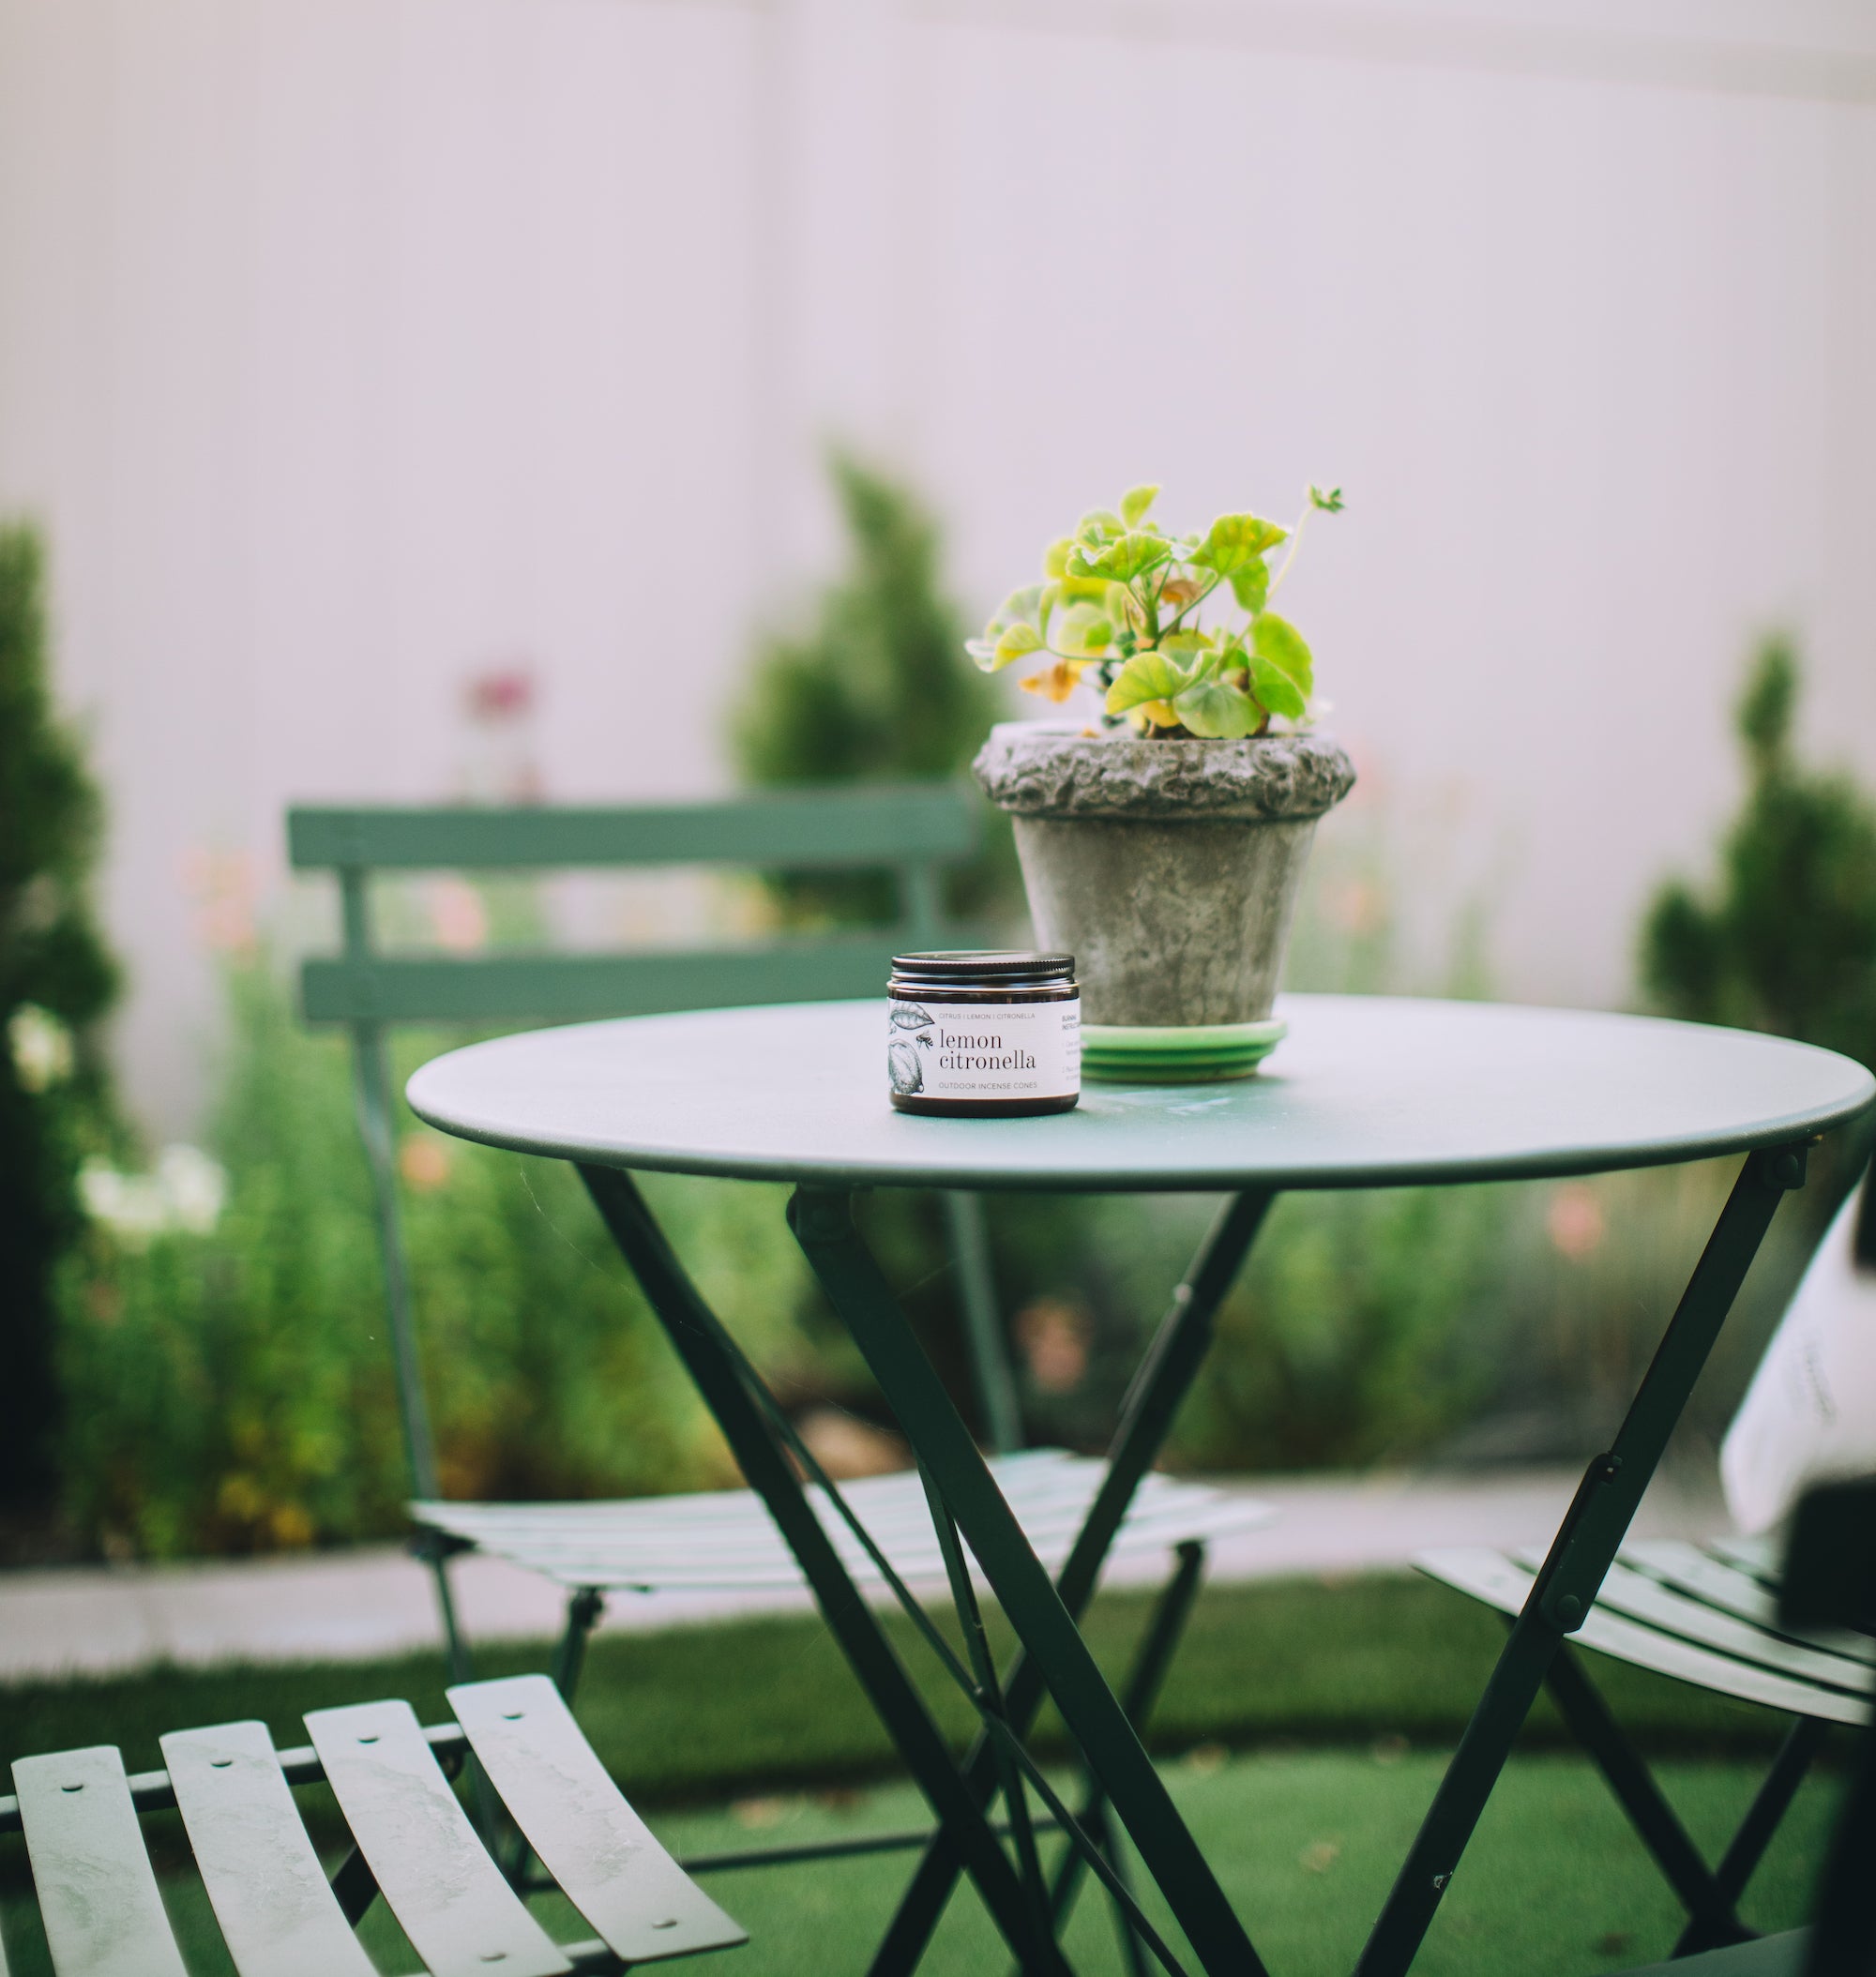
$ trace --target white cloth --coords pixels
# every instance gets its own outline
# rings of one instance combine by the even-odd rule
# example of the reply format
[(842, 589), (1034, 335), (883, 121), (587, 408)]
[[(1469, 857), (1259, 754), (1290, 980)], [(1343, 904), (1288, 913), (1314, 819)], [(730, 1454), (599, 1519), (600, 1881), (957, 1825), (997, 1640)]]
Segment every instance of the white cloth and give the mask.
[(1832, 1223), (1763, 1356), (1721, 1446), (1720, 1470), (1727, 1502), (1737, 1526), (1748, 1534), (1765, 1532), (1782, 1520), (1804, 1489), (1812, 1483), (1876, 1472), (1876, 1270), (1858, 1268), (1853, 1255), (1861, 1189), (1853, 1191)]

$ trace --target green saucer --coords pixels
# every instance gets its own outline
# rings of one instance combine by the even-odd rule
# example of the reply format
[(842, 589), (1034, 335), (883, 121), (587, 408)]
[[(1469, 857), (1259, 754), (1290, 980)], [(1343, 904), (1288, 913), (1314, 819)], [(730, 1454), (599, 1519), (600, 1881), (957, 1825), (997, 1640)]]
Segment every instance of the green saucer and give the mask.
[(1248, 1078), (1288, 1032), (1286, 1022), (1274, 1019), (1250, 1023), (1182, 1027), (1082, 1024), (1081, 1033), (1082, 1074), (1092, 1081), (1161, 1084), (1206, 1082)]

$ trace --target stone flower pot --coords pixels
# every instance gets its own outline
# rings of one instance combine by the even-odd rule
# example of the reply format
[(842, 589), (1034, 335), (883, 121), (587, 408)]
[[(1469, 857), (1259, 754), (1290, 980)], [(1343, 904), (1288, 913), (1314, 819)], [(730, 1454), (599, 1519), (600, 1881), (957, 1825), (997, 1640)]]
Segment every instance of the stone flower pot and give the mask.
[[(972, 766), (990, 799), (1011, 815), (1038, 944), (1075, 956), (1090, 1044), (1127, 1042), (1106, 1034), (1115, 1029), (1210, 1029), (1221, 1048), (1227, 1032), (1264, 1025), (1263, 1055), (1281, 1028), (1268, 1023), (1307, 856), (1318, 819), (1346, 794), (1355, 780), (1350, 757), (1331, 737), (1313, 732), (1240, 740), (1143, 740), (1126, 731), (1097, 735), (1065, 722), (1011, 722), (996, 726)], [(1254, 1058), (1208, 1074), (1235, 1077), (1255, 1066)]]

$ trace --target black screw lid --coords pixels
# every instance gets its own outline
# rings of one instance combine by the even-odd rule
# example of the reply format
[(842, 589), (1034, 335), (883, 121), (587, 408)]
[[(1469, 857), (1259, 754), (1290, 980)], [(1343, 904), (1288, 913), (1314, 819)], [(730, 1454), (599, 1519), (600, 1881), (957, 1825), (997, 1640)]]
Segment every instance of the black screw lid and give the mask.
[(913, 953), (894, 957), (892, 967), (893, 982), (956, 987), (1015, 987), (1073, 983), (1075, 963), (1072, 955), (1026, 951), (962, 950)]

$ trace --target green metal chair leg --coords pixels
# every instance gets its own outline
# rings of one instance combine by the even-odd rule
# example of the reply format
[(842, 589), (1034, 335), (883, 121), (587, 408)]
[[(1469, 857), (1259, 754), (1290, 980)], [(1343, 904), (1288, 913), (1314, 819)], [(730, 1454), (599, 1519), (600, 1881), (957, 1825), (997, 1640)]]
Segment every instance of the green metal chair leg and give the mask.
[(570, 1706), (582, 1671), (591, 1632), (604, 1613), (604, 1594), (598, 1588), (581, 1588), (569, 1597), (562, 1638), (556, 1650), (551, 1672), (556, 1688)]
[(1732, 1896), (1727, 1894), (1570, 1648), (1564, 1645), (1547, 1671), (1546, 1683), (1572, 1734), (1593, 1758), (1687, 1914), (1691, 1947), (1711, 1948), (1747, 1939), (1753, 1933), (1739, 1924)]
[[(1799, 1718), (1793, 1723), (1714, 1875), (1724, 1898), (1737, 1903), (1829, 1732), (1829, 1726), (1817, 1718)], [(1677, 1957), (1705, 1944), (1693, 1940), (1695, 1926), (1691, 1921), (1674, 1949)]]
[(1358, 1962), (1355, 1977), (1401, 1977), (1415, 1957), (1521, 1727), (1562, 1645), (1588, 1614), (1783, 1195), (1804, 1183), (1806, 1148), (1803, 1144), (1762, 1150), (1747, 1158), (1609, 1453), (1591, 1462)]
[(988, 1232), (980, 1196), (954, 1191), (941, 1195), (948, 1242), (958, 1276), (961, 1306), (985, 1443), (994, 1454), (1008, 1454), (1023, 1446), (1019, 1403), (1001, 1325), (991, 1264)]

